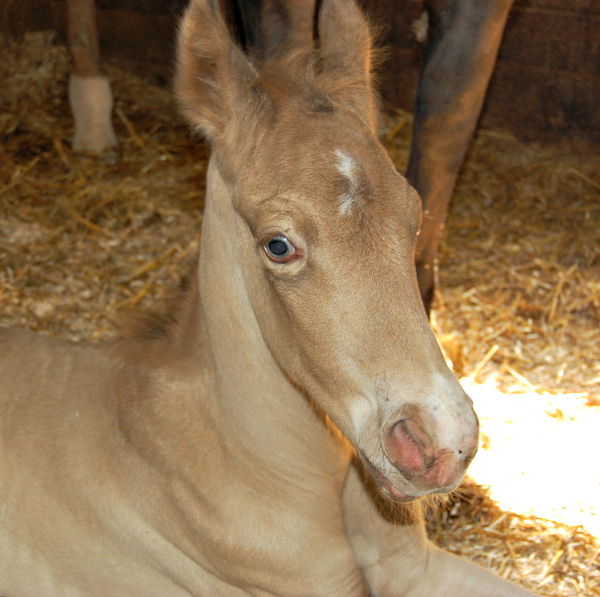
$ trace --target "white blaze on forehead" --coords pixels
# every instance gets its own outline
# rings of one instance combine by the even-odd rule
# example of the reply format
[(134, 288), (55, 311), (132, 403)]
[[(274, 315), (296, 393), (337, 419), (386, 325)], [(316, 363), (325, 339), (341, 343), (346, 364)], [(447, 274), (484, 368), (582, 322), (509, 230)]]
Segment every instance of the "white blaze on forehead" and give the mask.
[(348, 183), (348, 188), (347, 192), (341, 195), (339, 199), (340, 200), (339, 209), (340, 215), (346, 216), (351, 214), (353, 207), (359, 203), (356, 196), (359, 185), (359, 166), (355, 158), (339, 149), (335, 149), (334, 153), (336, 158), (336, 168), (346, 179)]

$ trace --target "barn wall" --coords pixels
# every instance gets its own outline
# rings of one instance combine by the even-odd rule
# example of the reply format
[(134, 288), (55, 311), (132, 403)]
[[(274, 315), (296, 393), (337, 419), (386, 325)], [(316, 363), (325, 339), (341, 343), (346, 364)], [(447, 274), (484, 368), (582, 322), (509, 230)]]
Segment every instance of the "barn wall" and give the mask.
[[(187, 4), (188, 0), (96, 0), (97, 11), (97, 20), (102, 56), (118, 60), (121, 65), (130, 70), (148, 77), (159, 84), (166, 84), (171, 80), (173, 70), (176, 22)], [(0, 0), (1, 30), (18, 37), (28, 30), (55, 29), (62, 39), (66, 40), (66, 13), (65, 0), (28, 0), (24, 1)]]
[[(516, 0), (510, 15), (496, 70), (490, 88), (481, 123), (485, 127), (506, 129), (527, 140), (550, 141), (567, 139), (600, 145), (600, 2), (596, 0)], [(164, 83), (170, 79), (172, 71), (175, 22), (188, 0), (97, 0), (102, 51), (104, 56), (117, 58), (125, 67)], [(380, 85), (386, 106), (412, 107), (422, 49), (411, 28), (423, 11), (421, 0), (361, 0), (375, 23), (382, 24), (380, 40), (388, 49), (389, 58), (380, 74)], [(64, 0), (0, 0), (1, 29), (17, 35), (32, 29), (54, 28), (64, 36)]]
[[(481, 122), (482, 126), (508, 129), (523, 139), (544, 141), (568, 138), (600, 144), (600, 2), (596, 0), (516, 0), (510, 13), (495, 72), (490, 87)], [(389, 48), (390, 59), (381, 81), (383, 95), (388, 106), (399, 105), (407, 109), (412, 105), (421, 55), (421, 46), (412, 30), (413, 23), (421, 16), (423, 9), (421, 0), (362, 0), (377, 21), (386, 24), (381, 41)]]

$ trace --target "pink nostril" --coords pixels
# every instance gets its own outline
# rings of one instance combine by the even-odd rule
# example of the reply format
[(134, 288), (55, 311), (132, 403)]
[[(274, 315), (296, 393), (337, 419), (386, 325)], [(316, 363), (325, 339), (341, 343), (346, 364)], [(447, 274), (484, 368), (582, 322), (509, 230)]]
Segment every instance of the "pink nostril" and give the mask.
[(385, 434), (384, 445), (385, 453), (395, 466), (404, 476), (419, 489), (437, 491), (454, 486), (460, 479), (476, 450), (467, 445), (463, 445), (460, 449), (452, 450), (445, 448), (436, 448), (429, 435), (425, 430), (421, 416), (416, 414), (411, 417), (399, 420), (389, 426)]
[(397, 422), (392, 426), (386, 439), (386, 451), (388, 456), (399, 470), (405, 473), (412, 474), (419, 474), (425, 471), (428, 465), (430, 459), (429, 452), (430, 442), (428, 437), (416, 422), (409, 419), (405, 419)]

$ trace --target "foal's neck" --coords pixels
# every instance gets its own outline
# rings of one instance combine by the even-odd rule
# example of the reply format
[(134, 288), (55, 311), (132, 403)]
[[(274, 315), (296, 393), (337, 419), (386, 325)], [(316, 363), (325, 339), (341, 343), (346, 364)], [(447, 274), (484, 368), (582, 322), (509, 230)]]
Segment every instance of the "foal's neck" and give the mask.
[(314, 459), (315, 448), (323, 444), (336, 444), (321, 419), (298, 389), (288, 380), (277, 364), (265, 342), (251, 305), (247, 284), (252, 283), (244, 262), (244, 252), (238, 241), (247, 231), (243, 222), (234, 210), (228, 187), (212, 161), (208, 173), (206, 206), (203, 221), (198, 279), (199, 297), (198, 305), (203, 323), (206, 366), (212, 380), (211, 395), (205, 396), (206, 400), (213, 402), (220, 432), (249, 456), (268, 461), (276, 467), (279, 462), (289, 468), (291, 454), (285, 451), (294, 451), (293, 458)]

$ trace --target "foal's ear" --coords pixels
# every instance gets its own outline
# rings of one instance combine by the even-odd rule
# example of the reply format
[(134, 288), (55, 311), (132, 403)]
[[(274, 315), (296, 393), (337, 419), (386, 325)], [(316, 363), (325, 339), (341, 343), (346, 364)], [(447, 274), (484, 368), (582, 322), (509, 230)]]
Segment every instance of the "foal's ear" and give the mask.
[(176, 95), (183, 113), (191, 125), (213, 143), (221, 137), (236, 119), (236, 114), (248, 104), (252, 95), (251, 87), (257, 73), (242, 51), (232, 39), (219, 7), (218, 0), (191, 0), (181, 22), (178, 36), (177, 69), (175, 80)]
[(338, 102), (352, 107), (376, 129), (377, 103), (371, 82), (371, 71), (373, 59), (372, 37), (369, 25), (354, 0), (323, 0), (318, 22), (319, 27), (321, 74), (331, 97)]

